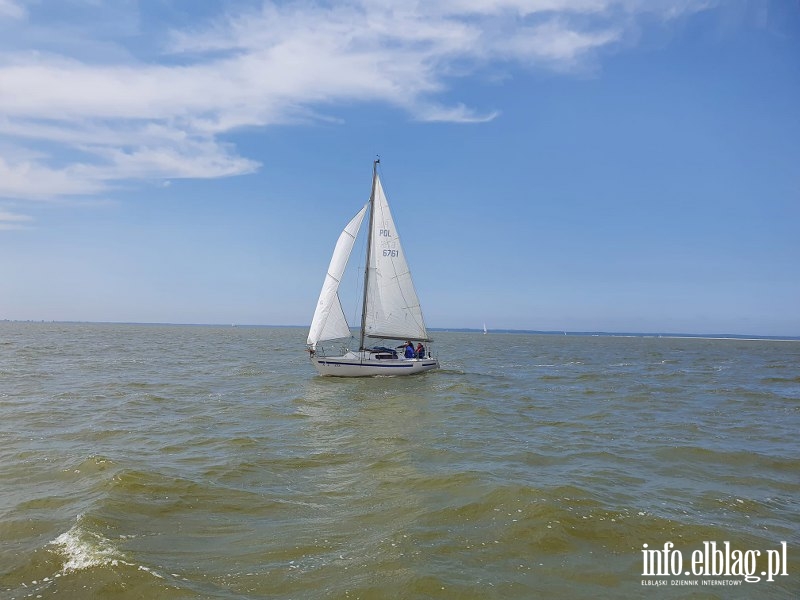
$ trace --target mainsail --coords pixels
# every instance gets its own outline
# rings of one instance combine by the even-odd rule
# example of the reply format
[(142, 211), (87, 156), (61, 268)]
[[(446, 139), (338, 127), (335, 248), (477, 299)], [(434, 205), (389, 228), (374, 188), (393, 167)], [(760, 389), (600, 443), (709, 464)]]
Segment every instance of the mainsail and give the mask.
[(308, 345), (314, 348), (318, 342), (349, 337), (351, 333), (338, 294), (339, 285), (369, 203), (367, 203), (348, 224), (338, 238), (312, 321), (307, 341)]
[(368, 261), (364, 326), (366, 335), (370, 337), (415, 340), (428, 340), (420, 304), (413, 283), (410, 272), (390, 210), (379, 177), (375, 175), (370, 251)]

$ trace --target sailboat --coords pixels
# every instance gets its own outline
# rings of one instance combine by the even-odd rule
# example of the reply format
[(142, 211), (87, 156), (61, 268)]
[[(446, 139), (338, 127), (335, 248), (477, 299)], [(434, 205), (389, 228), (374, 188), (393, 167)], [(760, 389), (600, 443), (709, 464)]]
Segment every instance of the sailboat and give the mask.
[(485, 336), (488, 332), (485, 322), (483, 325), (483, 333)]
[[(351, 377), (386, 375), (412, 375), (439, 368), (439, 362), (424, 346), (420, 355), (407, 358), (402, 350), (398, 352), (393, 343), (387, 345), (386, 340), (401, 340), (405, 345), (413, 342), (429, 345), (430, 341), (425, 325), (420, 304), (411, 275), (377, 170), (380, 159), (373, 161), (372, 187), (369, 201), (348, 223), (338, 238), (320, 294), (307, 339), (307, 347), (312, 364), (320, 375)], [(351, 338), (351, 332), (337, 291), (359, 230), (367, 212), (369, 216), (359, 346), (357, 350), (344, 349), (339, 355), (328, 355), (320, 343)]]

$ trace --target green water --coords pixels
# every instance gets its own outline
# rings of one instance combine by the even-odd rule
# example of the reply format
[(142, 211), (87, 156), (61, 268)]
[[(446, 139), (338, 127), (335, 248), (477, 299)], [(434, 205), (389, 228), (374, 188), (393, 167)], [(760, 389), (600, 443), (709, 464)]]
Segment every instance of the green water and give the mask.
[[(306, 332), (300, 329), (76, 324), (0, 323), (0, 598), (134, 599), (354, 598), (796, 598), (800, 590), (800, 342), (451, 333), (437, 333), (434, 347), (444, 368), (418, 377), (339, 379), (317, 377), (303, 350)], [(660, 550), (668, 540), (682, 554), (682, 572), (691, 569), (691, 553), (711, 541), (736, 549), (761, 551), (754, 573), (768, 570), (767, 551), (787, 547), (786, 575), (747, 583), (741, 575), (644, 577), (643, 545)], [(695, 580), (701, 588), (675, 584)]]

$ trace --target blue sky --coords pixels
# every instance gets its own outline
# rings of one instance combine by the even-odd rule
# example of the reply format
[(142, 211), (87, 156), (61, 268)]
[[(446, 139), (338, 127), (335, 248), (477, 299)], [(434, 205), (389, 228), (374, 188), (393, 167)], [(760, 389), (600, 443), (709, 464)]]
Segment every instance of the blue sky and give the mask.
[(382, 174), (429, 327), (477, 327), (557, 330), (800, 335), (800, 3), (788, 0), (444, 0), (437, 2), (354, 0), (348, 2), (0, 0), (0, 319), (123, 321), (192, 323), (309, 324), (335, 239), (369, 195), (372, 159), (380, 153)]

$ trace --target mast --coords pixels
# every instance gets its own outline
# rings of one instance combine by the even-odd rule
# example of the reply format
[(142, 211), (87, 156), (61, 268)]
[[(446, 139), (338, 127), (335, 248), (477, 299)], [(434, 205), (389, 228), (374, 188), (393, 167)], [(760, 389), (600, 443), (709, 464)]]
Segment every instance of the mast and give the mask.
[(374, 205), (377, 171), (377, 166), (380, 162), (380, 158), (376, 158), (373, 163), (373, 173), (371, 193), (369, 201), (370, 209), (370, 218), (367, 239), (367, 254), (365, 263), (364, 290), (362, 304), (362, 312), (360, 338), (360, 351), (365, 349), (364, 345), (367, 313), (366, 312), (368, 292), (371, 250), (374, 222)]

